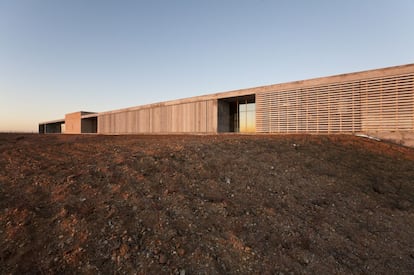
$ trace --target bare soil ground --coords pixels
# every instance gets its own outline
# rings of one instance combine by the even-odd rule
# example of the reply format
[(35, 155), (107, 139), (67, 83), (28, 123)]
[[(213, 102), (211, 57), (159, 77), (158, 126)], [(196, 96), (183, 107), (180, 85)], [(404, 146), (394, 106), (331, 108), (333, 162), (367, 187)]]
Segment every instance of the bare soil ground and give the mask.
[(122, 273), (155, 274), (280, 274), (296, 273), (323, 274), (412, 274), (414, 267), (414, 149), (351, 136), (257, 136), (253, 135), (183, 136), (98, 136), (1, 134), (0, 139), (0, 274), (25, 274), (76, 273), (93, 274)]

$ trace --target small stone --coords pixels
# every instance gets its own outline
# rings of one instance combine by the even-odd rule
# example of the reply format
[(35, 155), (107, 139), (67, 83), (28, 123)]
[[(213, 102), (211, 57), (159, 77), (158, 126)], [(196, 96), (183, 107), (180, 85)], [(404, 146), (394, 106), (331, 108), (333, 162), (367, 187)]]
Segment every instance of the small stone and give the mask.
[(162, 264), (166, 264), (167, 262), (167, 257), (163, 254), (162, 253), (159, 257), (159, 263)]
[(230, 184), (231, 183), (231, 179), (228, 177), (226, 177), (225, 180), (226, 184)]
[(311, 255), (303, 255), (302, 259), (302, 263), (306, 265), (310, 264), (311, 260)]
[(180, 256), (184, 256), (185, 252), (185, 250), (181, 248), (180, 247), (177, 251), (178, 255)]
[(180, 270), (180, 271), (179, 275), (185, 275), (186, 273), (185, 269), (184, 269)]
[(137, 211), (138, 207), (137, 209), (137, 206), (133, 206), (133, 211)]

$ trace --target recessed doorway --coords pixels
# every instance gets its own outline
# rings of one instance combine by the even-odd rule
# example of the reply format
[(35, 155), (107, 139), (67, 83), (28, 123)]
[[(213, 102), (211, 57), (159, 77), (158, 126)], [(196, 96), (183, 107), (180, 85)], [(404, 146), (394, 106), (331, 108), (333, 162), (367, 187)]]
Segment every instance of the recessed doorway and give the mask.
[(255, 132), (256, 116), (255, 95), (248, 95), (246, 96), (218, 99), (218, 132), (237, 132), (244, 133)]

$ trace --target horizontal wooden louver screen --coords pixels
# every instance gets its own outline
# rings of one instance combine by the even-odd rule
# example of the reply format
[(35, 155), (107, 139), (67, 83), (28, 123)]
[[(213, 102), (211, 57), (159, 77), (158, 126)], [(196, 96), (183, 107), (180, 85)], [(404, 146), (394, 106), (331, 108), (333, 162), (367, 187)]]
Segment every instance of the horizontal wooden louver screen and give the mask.
[(287, 90), (263, 92), (256, 95), (256, 132), (293, 133), (343, 133), (367, 131), (385, 131), (414, 130), (414, 74), (402, 75), (338, 83)]

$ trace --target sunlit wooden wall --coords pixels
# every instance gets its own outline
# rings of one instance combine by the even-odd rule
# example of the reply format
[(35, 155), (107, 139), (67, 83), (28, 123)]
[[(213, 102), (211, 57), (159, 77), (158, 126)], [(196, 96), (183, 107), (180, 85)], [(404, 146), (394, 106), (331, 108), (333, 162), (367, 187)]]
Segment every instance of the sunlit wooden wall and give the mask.
[(256, 132), (263, 133), (348, 133), (378, 131), (414, 131), (414, 72), (391, 76), (387, 76), (319, 85), (280, 90), (271, 90), (256, 94)]
[(205, 100), (192, 102), (167, 105), (153, 106), (131, 109), (127, 109), (114, 112), (102, 113), (98, 115), (98, 133), (103, 134), (123, 134), (146, 133), (213, 133), (217, 132), (217, 100)]
[[(400, 66), (293, 82), (258, 87), (196, 97), (102, 113), (98, 114), (98, 133), (105, 134), (162, 133), (217, 133), (218, 125), (218, 100), (255, 95), (256, 105), (256, 133), (358, 133), (387, 132), (391, 133), (400, 132), (414, 133), (414, 64)], [(221, 111), (221, 116), (230, 114)], [(228, 120), (224, 116), (220, 119)]]

